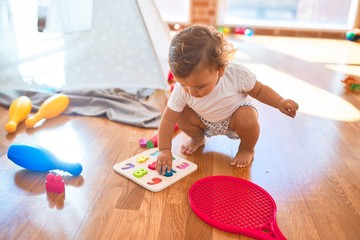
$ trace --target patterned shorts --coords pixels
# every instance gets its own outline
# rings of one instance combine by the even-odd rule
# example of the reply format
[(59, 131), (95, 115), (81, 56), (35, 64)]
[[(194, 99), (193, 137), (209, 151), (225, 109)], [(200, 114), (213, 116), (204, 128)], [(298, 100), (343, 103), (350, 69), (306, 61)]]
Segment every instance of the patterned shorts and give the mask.
[[(231, 139), (239, 139), (239, 138), (235, 131), (228, 129), (231, 117), (231, 116), (226, 119), (225, 121), (218, 123), (216, 123), (210, 122), (206, 120), (199, 115), (198, 114), (199, 117), (206, 126), (207, 128), (205, 131), (205, 135), (208, 137), (219, 135), (225, 135)], [(249, 106), (255, 108), (253, 109), (257, 110), (255, 106), (250, 102), (246, 102), (242, 104), (238, 107), (247, 106)]]

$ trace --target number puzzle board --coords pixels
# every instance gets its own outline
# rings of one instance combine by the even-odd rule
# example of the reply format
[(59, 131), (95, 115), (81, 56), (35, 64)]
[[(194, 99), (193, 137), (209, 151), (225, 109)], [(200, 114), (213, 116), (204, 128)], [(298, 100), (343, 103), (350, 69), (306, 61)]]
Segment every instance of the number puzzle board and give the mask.
[(156, 170), (155, 171), (158, 152), (158, 148), (152, 148), (141, 153), (123, 161), (114, 165), (113, 167), (114, 171), (124, 176), (145, 188), (151, 191), (156, 192), (160, 191), (183, 178), (191, 173), (197, 169), (197, 165), (189, 161), (178, 156), (174, 156), (171, 172), (164, 175), (160, 175)]

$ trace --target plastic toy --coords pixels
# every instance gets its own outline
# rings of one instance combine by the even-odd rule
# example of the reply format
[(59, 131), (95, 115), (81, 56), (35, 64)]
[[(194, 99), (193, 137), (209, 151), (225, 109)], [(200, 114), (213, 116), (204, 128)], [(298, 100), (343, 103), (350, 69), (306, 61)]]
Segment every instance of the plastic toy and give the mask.
[[(158, 136), (156, 133), (151, 139), (146, 142), (146, 146), (150, 149), (151, 148), (157, 147), (158, 145)], [(179, 127), (176, 123), (174, 127), (174, 132), (176, 132), (179, 128)]]
[(352, 41), (360, 41), (360, 29), (356, 28), (354, 29), (352, 29), (346, 32), (346, 39)]
[(168, 76), (168, 84), (170, 85), (175, 83), (176, 82), (174, 77), (171, 71), (169, 71)]
[(249, 181), (237, 177), (229, 176), (211, 176), (200, 179), (192, 185), (189, 191), (189, 202), (192, 209), (197, 216), (205, 222), (210, 225), (221, 230), (237, 234), (245, 235), (255, 239), (262, 239), (273, 240), (277, 239), (286, 240), (285, 236), (281, 232), (276, 221), (276, 206), (275, 202), (269, 193), (259, 186)]
[(230, 33), (231, 31), (232, 30), (228, 27), (224, 26), (220, 26), (217, 28), (218, 32), (220, 32), (226, 35)]
[(155, 185), (160, 183), (161, 182), (163, 181), (159, 178), (152, 178), (151, 181), (147, 182), (148, 185)]
[(157, 147), (158, 145), (158, 136), (156, 133), (153, 137), (146, 142), (146, 146), (150, 149), (151, 148)]
[(135, 167), (135, 165), (131, 163), (127, 163), (126, 166), (125, 166), (120, 169), (125, 170)]
[(12, 133), (15, 132), (19, 123), (25, 121), (32, 108), (31, 100), (26, 96), (21, 96), (14, 100), (10, 106), (9, 111), (9, 120), (7, 124), (5, 125), (5, 129), (8, 133)]
[(139, 169), (133, 173), (134, 176), (138, 178), (140, 178), (146, 175), (147, 173), (148, 175), (148, 171), (146, 169), (142, 168)]
[(176, 173), (176, 171), (172, 169), (169, 171), (166, 169), (164, 176), (166, 177), (170, 177), (173, 176), (174, 173)]
[(26, 119), (25, 123), (28, 128), (33, 128), (36, 123), (42, 119), (49, 119), (57, 116), (64, 112), (69, 104), (70, 100), (66, 95), (62, 94), (57, 94), (50, 97), (43, 102), (38, 111), (35, 115)]
[(140, 137), (139, 142), (140, 147), (146, 147), (146, 142), (148, 141), (144, 138), (141, 138)]
[(233, 31), (234, 31), (235, 34), (239, 34), (243, 35), (245, 32), (246, 28), (240, 27), (235, 27)]
[(55, 175), (51, 173), (49, 173), (46, 177), (46, 182), (45, 180), (46, 187), (46, 191), (60, 193), (64, 192), (65, 188), (64, 182), (61, 176), (59, 175)]
[[(174, 156), (173, 165), (173, 169), (162, 175), (156, 170), (157, 160), (157, 155), (159, 152), (157, 148), (152, 148), (145, 151), (129, 158), (121, 161), (113, 166), (114, 171), (145, 188), (149, 190), (154, 192), (158, 192), (164, 189), (183, 178), (195, 171), (197, 169), (197, 165), (189, 161), (178, 156)], [(138, 159), (144, 156), (150, 158), (145, 162), (138, 162)]]
[(63, 161), (59, 159), (49, 151), (42, 147), (34, 145), (26, 144), (12, 144), (9, 148), (7, 154), (8, 159), (20, 166), (29, 170), (34, 171), (41, 171), (60, 170), (68, 172), (75, 176), (80, 175), (83, 169), (81, 163), (72, 163)]
[(146, 162), (149, 158), (148, 156), (142, 156), (137, 159), (138, 163), (142, 163)]
[(253, 36), (254, 35), (254, 31), (251, 29), (246, 29), (244, 33), (245, 36)]
[(345, 88), (349, 91), (357, 93), (360, 93), (360, 80), (355, 78), (356, 77), (349, 76), (347, 77), (343, 80), (341, 81), (345, 84)]
[(152, 170), (155, 170), (157, 165), (157, 161), (153, 161), (152, 163), (148, 165), (148, 168)]
[(176, 81), (171, 71), (169, 71), (168, 78), (168, 83), (170, 87), (170, 93), (173, 91)]
[(172, 25), (172, 29), (176, 31), (180, 31), (183, 27), (179, 24), (177, 23)]
[(253, 30), (249, 28), (239, 27), (235, 27), (233, 30), (234, 33), (239, 35), (252, 36), (254, 35), (254, 31)]
[(226, 35), (230, 33), (231, 31), (232, 30), (228, 27), (223, 27), (223, 33)]

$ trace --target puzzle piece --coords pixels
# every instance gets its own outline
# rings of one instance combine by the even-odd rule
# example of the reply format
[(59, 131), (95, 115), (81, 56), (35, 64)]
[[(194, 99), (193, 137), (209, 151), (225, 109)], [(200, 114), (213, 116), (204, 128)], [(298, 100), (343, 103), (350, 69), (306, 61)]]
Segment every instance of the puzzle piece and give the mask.
[(138, 163), (142, 163), (146, 162), (149, 158), (148, 156), (142, 156), (138, 158), (137, 161)]
[(146, 144), (147, 140), (145, 138), (141, 138), (140, 137), (139, 142), (140, 147), (147, 147)]
[(150, 149), (159, 146), (157, 145), (158, 143), (158, 136), (157, 134), (155, 135), (150, 139), (146, 142), (146, 146)]
[(155, 152), (150, 154), (151, 156), (155, 156), (154, 157), (159, 155), (159, 151), (157, 149)]
[(120, 169), (125, 170), (135, 167), (135, 165), (130, 163), (126, 163), (126, 167), (123, 167)]
[[(150, 155), (154, 157), (158, 156), (160, 152), (157, 150), (156, 151), (150, 154)], [(174, 155), (173, 158), (174, 161), (176, 159)]]
[(176, 171), (172, 169), (170, 170), (172, 171), (168, 171), (166, 170), (165, 174), (162, 176), (169, 177), (173, 176), (173, 173), (176, 173)]
[(152, 178), (152, 182), (147, 182), (147, 184), (151, 185), (155, 185), (163, 181), (159, 178)]
[[(197, 169), (197, 165), (187, 160), (175, 155), (173, 157), (173, 169), (170, 170), (163, 175), (160, 175), (156, 168), (157, 163), (156, 159), (159, 153), (158, 148), (152, 148), (145, 151), (122, 161), (114, 165), (113, 169), (118, 173), (124, 176), (145, 188), (149, 190), (154, 192), (158, 192), (185, 177)], [(143, 163), (139, 163), (138, 160), (139, 158), (145, 160), (148, 156), (147, 162)]]
[(182, 163), (181, 164), (176, 166), (176, 167), (180, 169), (184, 169), (188, 167), (190, 165), (188, 163), (184, 162)]
[(148, 165), (148, 168), (152, 170), (155, 170), (157, 165), (157, 161), (152, 162), (154, 163)]
[(138, 178), (140, 178), (147, 174), (148, 174), (147, 170), (143, 168), (141, 168), (139, 169), (133, 173), (134, 176)]
[(46, 190), (50, 192), (55, 192), (60, 193), (64, 192), (65, 188), (64, 186), (64, 182), (61, 176), (59, 175), (55, 175), (51, 173), (50, 173), (46, 176), (46, 180), (45, 182), (46, 186)]

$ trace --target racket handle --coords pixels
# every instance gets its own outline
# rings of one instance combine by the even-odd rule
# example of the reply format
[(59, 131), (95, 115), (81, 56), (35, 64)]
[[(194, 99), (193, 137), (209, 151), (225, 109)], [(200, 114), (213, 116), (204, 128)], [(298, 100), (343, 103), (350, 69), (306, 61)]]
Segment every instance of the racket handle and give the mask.
[(276, 239), (281, 240), (286, 240), (286, 238), (282, 233), (275, 220), (274, 219), (273, 228), (273, 234), (275, 235)]
[(258, 234), (254, 232), (248, 235), (257, 239), (266, 240), (287, 240), (280, 230), (276, 222), (276, 220), (275, 218), (273, 224), (265, 225), (260, 228), (260, 230), (259, 234)]

